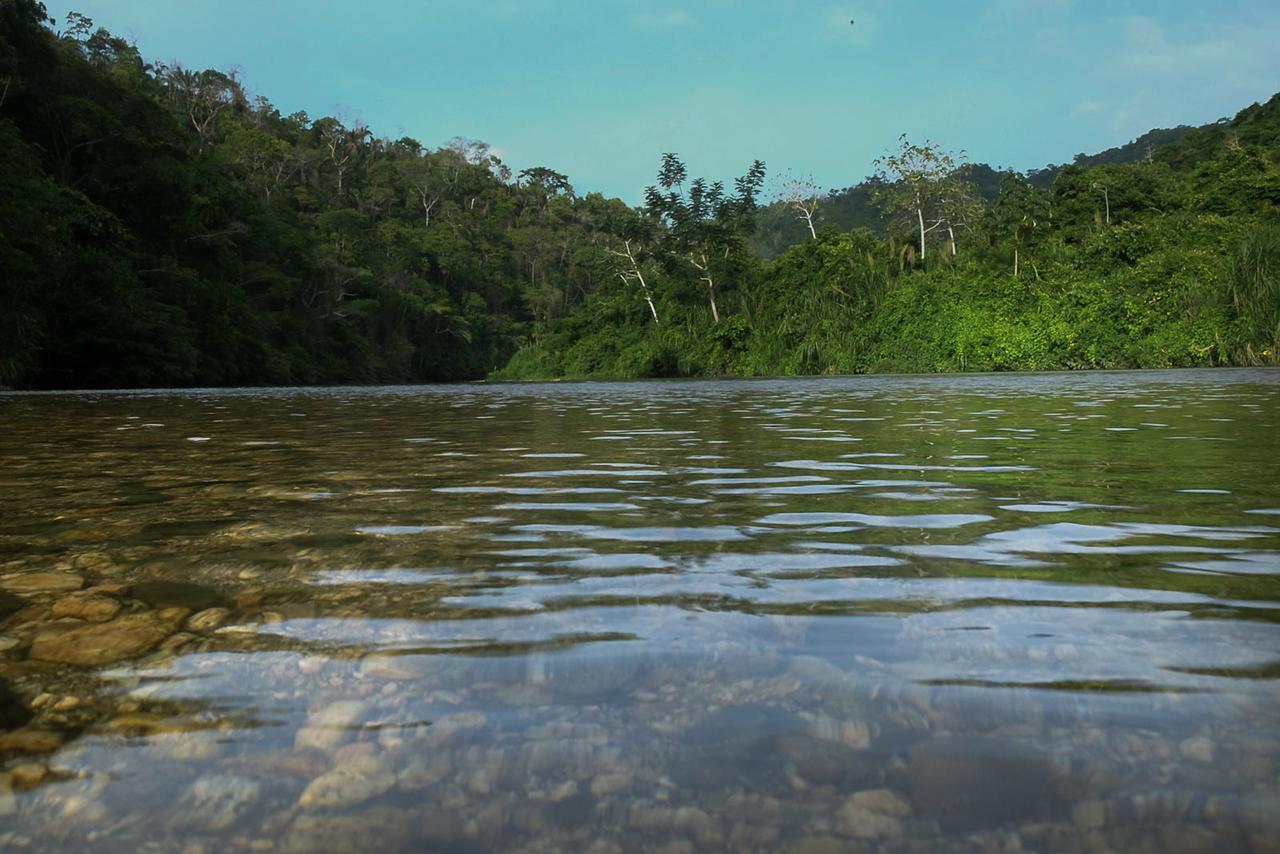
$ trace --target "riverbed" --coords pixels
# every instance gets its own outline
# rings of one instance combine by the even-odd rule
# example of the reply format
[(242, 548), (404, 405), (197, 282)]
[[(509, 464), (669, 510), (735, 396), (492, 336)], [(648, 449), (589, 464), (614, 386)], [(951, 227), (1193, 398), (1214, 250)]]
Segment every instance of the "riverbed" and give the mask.
[(116, 851), (646, 851), (1277, 851), (1280, 840), (1280, 371), (1221, 371), (0, 395), (0, 849)]

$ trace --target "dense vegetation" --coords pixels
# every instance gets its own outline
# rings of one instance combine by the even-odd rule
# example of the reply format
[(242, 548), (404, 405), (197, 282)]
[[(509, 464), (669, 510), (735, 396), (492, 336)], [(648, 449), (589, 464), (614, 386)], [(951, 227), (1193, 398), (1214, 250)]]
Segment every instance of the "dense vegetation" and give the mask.
[(1025, 176), (965, 162), (936, 145), (901, 140), (864, 184), (824, 196), (804, 180), (780, 183), (775, 202), (760, 207), (764, 164), (751, 164), (732, 188), (687, 176), (678, 156), (667, 155), (641, 209), (595, 194), (578, 196), (565, 175), (543, 166), (514, 174), (481, 143), (458, 139), (441, 149), (378, 137), (358, 122), (280, 114), (266, 99), (249, 95), (234, 74), (147, 64), (133, 46), (73, 14), (57, 29), (34, 0), (0, 0), (0, 363), (0, 385), (38, 387), (423, 381), (486, 377), (749, 375), (897, 370), (991, 370), (1275, 363), (1280, 334), (1280, 96), (1206, 128), (1158, 131), (1123, 148)]

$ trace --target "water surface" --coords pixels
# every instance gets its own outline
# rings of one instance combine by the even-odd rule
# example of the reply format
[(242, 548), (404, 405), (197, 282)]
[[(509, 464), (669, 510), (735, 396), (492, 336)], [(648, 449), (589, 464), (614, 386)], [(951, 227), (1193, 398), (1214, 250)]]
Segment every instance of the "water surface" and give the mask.
[(347, 850), (377, 841), (382, 850), (741, 851), (1260, 850), (1280, 838), (1280, 438), (1280, 373), (1244, 370), (1061, 375), (0, 396), (0, 689), (9, 695), (0, 751), (0, 846), (114, 851)]

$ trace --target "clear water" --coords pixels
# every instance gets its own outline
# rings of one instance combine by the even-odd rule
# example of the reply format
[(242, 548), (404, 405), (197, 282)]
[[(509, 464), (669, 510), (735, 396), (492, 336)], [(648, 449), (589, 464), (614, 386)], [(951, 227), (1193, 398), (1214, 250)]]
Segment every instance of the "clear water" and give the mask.
[(183, 629), (135, 656), (92, 666), (31, 658), (33, 637), (80, 624), (50, 607), (68, 592), (19, 592), (24, 609), (0, 621), (0, 675), (35, 715), (20, 731), (56, 731), (65, 741), (50, 753), (2, 753), (12, 792), (0, 788), (0, 846), (125, 851), (305, 850), (738, 851), (1262, 850), (1280, 838), (1280, 372), (1221, 371), (1063, 375), (0, 396), (0, 586), (41, 571), (73, 572), (131, 613), (172, 605), (228, 608), (212, 627)]

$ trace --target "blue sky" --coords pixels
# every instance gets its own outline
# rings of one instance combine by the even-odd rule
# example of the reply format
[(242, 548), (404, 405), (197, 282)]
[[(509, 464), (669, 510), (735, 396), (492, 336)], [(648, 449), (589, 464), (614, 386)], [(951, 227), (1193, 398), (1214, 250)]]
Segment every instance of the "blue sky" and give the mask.
[(760, 157), (775, 177), (788, 170), (830, 188), (855, 184), (871, 170), (871, 161), (904, 133), (967, 151), (971, 159), (1024, 170), (1123, 143), (1153, 127), (1215, 120), (1280, 89), (1280, 4), (1274, 0), (986, 0), (960, 3), (925, 0), (822, 2), (611, 0), (494, 2), (453, 0), (215, 0), (59, 0), (45, 3), (55, 19), (74, 9), (137, 44), (146, 58), (196, 67), (239, 68), (251, 91), (268, 97), (281, 111), (365, 121), (379, 136), (409, 135), (435, 147), (458, 135), (489, 142), (514, 169), (543, 164), (568, 174), (579, 192), (600, 191), (636, 202), (665, 151), (679, 151), (693, 173), (728, 179)]

